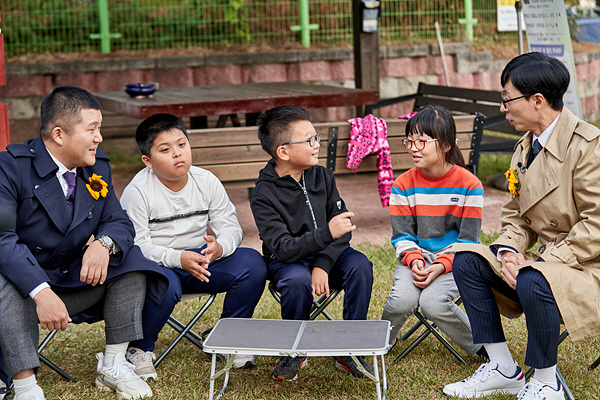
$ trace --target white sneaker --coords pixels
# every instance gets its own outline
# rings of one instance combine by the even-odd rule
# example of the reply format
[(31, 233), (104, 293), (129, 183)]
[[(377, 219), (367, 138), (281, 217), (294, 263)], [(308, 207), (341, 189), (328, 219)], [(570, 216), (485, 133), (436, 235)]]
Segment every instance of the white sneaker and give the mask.
[(124, 353), (116, 353), (113, 367), (107, 368), (103, 367), (103, 363), (104, 357), (103, 353), (98, 353), (96, 356), (98, 360), (97, 372), (98, 372), (95, 382), (96, 387), (103, 391), (115, 391), (118, 399), (135, 399), (152, 396), (152, 391), (148, 384), (142, 380), (139, 376), (135, 374), (135, 366), (127, 361)]
[(158, 379), (158, 377), (155, 369), (153, 363), (156, 359), (156, 355), (152, 352), (148, 351), (144, 351), (138, 348), (130, 347), (127, 351), (126, 355), (126, 359), (135, 366), (135, 372), (139, 377), (148, 382), (150, 382)]
[(14, 400), (45, 400), (45, 397), (43, 391), (39, 385), (35, 385), (35, 386), (24, 392), (19, 393), (14, 395)]
[(254, 357), (253, 355), (237, 355), (234, 360), (233, 363), (233, 367), (239, 369), (245, 368), (245, 369), (254, 367), (255, 366)]
[(558, 389), (555, 389), (549, 386), (542, 383), (534, 378), (531, 378), (529, 382), (523, 388), (518, 395), (518, 400), (565, 400), (564, 391), (562, 385), (558, 382)]
[(521, 369), (517, 366), (517, 373), (512, 377), (507, 377), (497, 370), (498, 364), (494, 362), (481, 364), (473, 375), (459, 382), (453, 383), (445, 386), (443, 392), (448, 395), (463, 398), (477, 398), (497, 393), (514, 394), (518, 394), (525, 385), (525, 380)]

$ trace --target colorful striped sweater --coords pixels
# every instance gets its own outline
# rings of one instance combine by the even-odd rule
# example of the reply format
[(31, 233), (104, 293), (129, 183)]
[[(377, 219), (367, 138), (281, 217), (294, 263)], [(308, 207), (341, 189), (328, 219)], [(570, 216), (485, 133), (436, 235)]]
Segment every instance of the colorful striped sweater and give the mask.
[(480, 234), (484, 192), (480, 180), (466, 169), (453, 164), (452, 169), (442, 176), (435, 178), (425, 176), (420, 169), (415, 167), (399, 176), (394, 182), (390, 202), (390, 213), (393, 233), (391, 241), (395, 248), (398, 259), (407, 266), (415, 259), (424, 259), (423, 252), (436, 254), (434, 260), (443, 264), (447, 272), (452, 271), (453, 253), (444, 250), (455, 243), (478, 243)]

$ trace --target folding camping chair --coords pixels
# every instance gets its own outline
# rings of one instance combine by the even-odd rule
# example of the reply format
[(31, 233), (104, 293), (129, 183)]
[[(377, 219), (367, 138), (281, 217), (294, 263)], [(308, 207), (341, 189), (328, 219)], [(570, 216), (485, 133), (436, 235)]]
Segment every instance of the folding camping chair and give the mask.
[(77, 382), (76, 379), (71, 376), (42, 354), (42, 352), (44, 349), (54, 337), (56, 335), (57, 331), (54, 330), (50, 332), (38, 346), (38, 355), (41, 362), (45, 364), (61, 376), (69, 381), (73, 382)]
[[(432, 334), (444, 345), (457, 360), (463, 364), (467, 364), (465, 360), (458, 352), (438, 330), (436, 327), (435, 323), (430, 323), (424, 315), (417, 309), (413, 313), (418, 320), (418, 322), (414, 325), (401, 337), (400, 341), (406, 340), (423, 324), (427, 329), (405, 349), (394, 361), (395, 364), (404, 358), (429, 335)], [(455, 300), (455, 304), (460, 305), (462, 302), (460, 296)]]
[(598, 357), (588, 368), (588, 370), (592, 370), (599, 366), (600, 364), (600, 357)]
[[(326, 310), (326, 308), (340, 293), (342, 289), (337, 288), (331, 291), (329, 297), (325, 294), (314, 300), (311, 308), (310, 313), (309, 320), (315, 320), (319, 315), (323, 314), (323, 316), (329, 320), (335, 320)], [(280, 294), (276, 289), (274, 284), (270, 282), (268, 287), (271, 294), (275, 299), (279, 303), (281, 303)]]
[(192, 329), (196, 323), (208, 309), (212, 304), (216, 298), (216, 294), (202, 293), (196, 293), (192, 294), (183, 294), (180, 301), (186, 301), (207, 296), (209, 296), (200, 309), (189, 322), (185, 325), (178, 320), (172, 315), (167, 319), (167, 324), (180, 333), (159, 356), (154, 363), (154, 367), (157, 368), (158, 366), (164, 359), (184, 337), (199, 348), (201, 351), (203, 348), (203, 338), (192, 330)]

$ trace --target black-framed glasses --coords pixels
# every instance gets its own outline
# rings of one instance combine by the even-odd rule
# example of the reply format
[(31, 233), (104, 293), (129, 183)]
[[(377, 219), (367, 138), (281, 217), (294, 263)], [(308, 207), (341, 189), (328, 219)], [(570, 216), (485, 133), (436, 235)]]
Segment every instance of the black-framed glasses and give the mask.
[(312, 147), (313, 147), (318, 143), (320, 143), (321, 137), (321, 133), (317, 133), (313, 136), (312, 136), (306, 140), (290, 142), (283, 143), (281, 146), (292, 144), (304, 143), (306, 142)]
[(501, 99), (501, 102), (504, 108), (507, 108), (508, 103), (522, 98), (529, 97), (526, 95), (524, 95), (510, 99), (505, 99), (504, 94), (502, 94), (500, 95)]
[(436, 141), (439, 139), (420, 140), (422, 139), (411, 140), (409, 139), (403, 139), (402, 142), (404, 146), (407, 150), (411, 149), (414, 145), (414, 148), (418, 151), (423, 150), (425, 147), (426, 143)]

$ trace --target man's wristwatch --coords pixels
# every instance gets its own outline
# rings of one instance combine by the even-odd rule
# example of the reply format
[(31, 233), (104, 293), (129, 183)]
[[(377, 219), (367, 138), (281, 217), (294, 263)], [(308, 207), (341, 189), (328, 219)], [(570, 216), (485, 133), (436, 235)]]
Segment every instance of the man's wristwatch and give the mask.
[(113, 241), (110, 237), (106, 235), (104, 235), (97, 237), (96, 241), (99, 241), (102, 245), (103, 246), (109, 250), (109, 255), (112, 255), (116, 253), (116, 247)]

